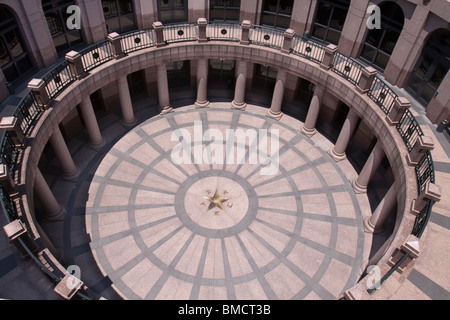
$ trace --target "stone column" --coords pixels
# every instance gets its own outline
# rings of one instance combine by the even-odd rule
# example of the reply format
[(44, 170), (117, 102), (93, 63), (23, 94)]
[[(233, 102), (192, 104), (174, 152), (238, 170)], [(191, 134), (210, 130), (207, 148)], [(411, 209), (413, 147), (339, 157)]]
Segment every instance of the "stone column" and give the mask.
[(351, 108), (346, 119), (340, 133), (336, 143), (333, 149), (328, 152), (333, 159), (337, 162), (341, 161), (347, 158), (345, 152), (347, 148), (349, 142), (356, 128), (359, 118), (358, 114)]
[(390, 188), (386, 194), (373, 213), (372, 216), (365, 220), (364, 223), (365, 231), (368, 233), (378, 233), (383, 231), (383, 227), (385, 222), (394, 209), (396, 205), (397, 201), (397, 189), (394, 183)]
[(58, 202), (39, 169), (36, 169), (35, 181), (34, 190), (37, 196), (43, 207), (44, 211), (44, 219), (48, 221), (58, 221), (63, 220), (65, 213), (64, 209)]
[(210, 103), (209, 102), (207, 98), (207, 94), (208, 64), (208, 59), (199, 59), (197, 62), (197, 99), (195, 103), (196, 108), (208, 108)]
[(121, 76), (117, 81), (120, 102), (122, 114), (123, 119), (122, 120), (123, 125), (127, 128), (133, 127), (136, 123), (136, 119), (134, 115), (133, 107), (131, 99), (128, 85), (127, 76)]
[(65, 180), (72, 181), (76, 181), (81, 173), (75, 164), (59, 127), (56, 127), (52, 135), (50, 136), (49, 141), (57, 157), (61, 167), (62, 171), (62, 175)]
[(304, 125), (300, 128), (300, 132), (306, 136), (311, 137), (317, 133), (315, 126), (317, 121), (320, 110), (321, 105), (325, 90), (325, 86), (316, 83), (314, 92), (308, 111), (305, 121)]
[(378, 140), (370, 155), (365, 164), (357, 179), (352, 181), (352, 185), (355, 193), (359, 194), (367, 192), (367, 187), (376, 171), (379, 167), (381, 163), (385, 156), (385, 153), (380, 140)]
[(276, 120), (280, 120), (283, 115), (281, 111), (284, 93), (286, 77), (287, 71), (279, 68), (278, 72), (275, 86), (272, 101), (271, 106), (266, 115), (268, 117), (272, 118)]
[(80, 103), (80, 107), (85, 125), (89, 136), (90, 142), (91, 147), (96, 150), (100, 150), (105, 144), (105, 142), (101, 134), (99, 127), (93, 107), (89, 95)]
[(170, 105), (170, 100), (168, 84), (166, 64), (164, 63), (157, 66), (157, 75), (158, 95), (159, 103), (161, 110), (161, 114), (166, 114), (172, 112), (173, 112), (173, 110)]
[(235, 92), (234, 99), (231, 104), (231, 108), (233, 109), (240, 110), (245, 110), (247, 105), (245, 102), (245, 96), (247, 76), (247, 62), (242, 60), (241, 60), (237, 62), (237, 71), (235, 88)]

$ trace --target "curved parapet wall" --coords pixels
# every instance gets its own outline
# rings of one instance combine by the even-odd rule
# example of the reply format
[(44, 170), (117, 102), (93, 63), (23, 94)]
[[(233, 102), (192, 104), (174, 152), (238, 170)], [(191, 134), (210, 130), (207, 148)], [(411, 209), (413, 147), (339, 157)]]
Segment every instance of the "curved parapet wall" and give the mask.
[[(203, 18), (194, 23), (166, 26), (155, 22), (153, 28), (138, 31), (123, 35), (111, 34), (107, 40), (87, 48), (80, 53), (72, 52), (66, 56), (66, 60), (57, 66), (41, 79), (35, 79), (29, 84), (30, 91), (18, 106), (12, 118), (3, 120), (2, 161), (8, 178), (2, 184), (2, 204), (10, 222), (22, 221), (28, 230), (18, 245), (28, 247), (34, 244), (36, 248), (31, 254), (47, 247), (52, 251), (51, 244), (45, 237), (35, 219), (33, 194), (38, 163), (44, 148), (59, 123), (86, 97), (108, 84), (133, 72), (175, 61), (205, 59), (230, 59), (262, 64), (283, 70), (316, 84), (320, 84), (346, 104), (361, 118), (366, 120), (367, 124), (381, 143), (391, 165), (394, 176), (397, 193), (397, 218), (394, 233), (378, 263), (382, 274), (388, 276), (399, 266), (404, 267), (407, 260), (418, 255), (409, 251), (408, 242), (413, 237), (421, 237), (434, 200), (438, 200), (438, 192), (430, 192), (435, 187), (431, 152), (425, 151), (417, 164), (412, 165), (408, 159), (413, 155), (417, 158), (417, 149), (422, 141), (423, 134), (414, 118), (407, 108), (407, 101), (399, 97), (377, 75), (373, 69), (364, 67), (358, 62), (339, 53), (336, 46), (331, 45), (327, 47), (296, 35), (289, 29), (284, 33), (274, 29), (251, 26), (247, 21), (240, 24), (209, 24)], [(345, 293), (346, 298), (369, 298), (369, 292), (363, 279), (351, 290)], [(46, 255), (39, 253), (37, 261), (42, 269), (49, 271), (47, 258), (52, 255), (46, 251)], [(67, 272), (59, 265), (57, 275), (53, 272), (54, 283), (60, 285)], [(62, 295), (69, 299), (74, 292)], [(56, 260), (52, 257), (52, 265), (58, 264)], [(417, 212), (417, 217), (410, 212)]]

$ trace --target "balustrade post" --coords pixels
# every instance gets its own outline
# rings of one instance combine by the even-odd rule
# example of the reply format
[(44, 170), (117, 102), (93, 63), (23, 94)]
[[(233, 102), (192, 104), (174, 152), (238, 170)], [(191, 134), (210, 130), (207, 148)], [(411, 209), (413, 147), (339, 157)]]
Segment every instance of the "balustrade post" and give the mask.
[(411, 209), (411, 213), (416, 216), (420, 214), (420, 213), (431, 200), (435, 202), (439, 202), (441, 198), (441, 192), (440, 187), (434, 184), (435, 183), (428, 182), (425, 186), (424, 190), (422, 190), (422, 191), (417, 199), (412, 201)]
[(337, 46), (333, 44), (330, 44), (326, 46), (324, 50), (324, 56), (322, 61), (320, 65), (321, 68), (325, 70), (328, 70), (332, 68), (335, 54), (337, 52), (338, 48)]
[(363, 94), (367, 93), (370, 89), (377, 73), (377, 70), (372, 67), (368, 66), (363, 69), (358, 83), (356, 87), (357, 91), (361, 94)]
[(22, 245), (19, 240), (19, 237), (23, 241), (26, 246), (32, 251), (36, 251), (37, 247), (35, 243), (32, 240), (25, 226), (21, 220), (17, 219), (2, 227), (10, 243), (14, 245), (18, 250), (23, 258), (29, 254)]
[(409, 253), (408, 257), (404, 260), (398, 268), (396, 272), (403, 273), (411, 261), (415, 259), (419, 256), (420, 252), (419, 238), (411, 234), (408, 238), (404, 241), (399, 250), (397, 250), (395, 254), (389, 259), (388, 264), (392, 267), (399, 263), (402, 258), (408, 253)]
[(46, 89), (45, 81), (41, 79), (37, 79), (33, 78), (28, 84), (27, 88), (30, 89), (33, 93), (37, 103), (42, 109), (46, 109), (50, 106), (52, 102)]
[(156, 46), (157, 48), (165, 46), (164, 33), (164, 26), (161, 21), (157, 21), (152, 24), (154, 31), (156, 39)]
[(435, 149), (434, 148), (434, 143), (432, 138), (430, 137), (424, 136), (420, 136), (417, 140), (412, 149), (410, 153), (406, 156), (407, 162), (409, 166), (417, 166), (421, 160), (422, 160), (425, 155), (427, 151)]
[(411, 106), (410, 102), (407, 98), (403, 97), (397, 97), (393, 106), (386, 118), (386, 121), (391, 125), (397, 125), (401, 119), (406, 110)]
[(13, 179), (10, 172), (9, 173), (8, 167), (4, 164), (0, 164), (0, 184), (4, 191), (6, 191), (9, 196), (9, 197), (14, 198), (18, 197), (17, 187), (16, 184)]
[(20, 126), (20, 124), (16, 117), (3, 117), (0, 121), (0, 129), (5, 129), (8, 133), (15, 147), (19, 148), (23, 148), (24, 146), (25, 140), (25, 136)]
[(84, 78), (87, 74), (84, 69), (84, 67), (82, 61), (82, 55), (78, 52), (72, 50), (65, 55), (65, 58), (67, 61), (72, 74), (77, 80)]
[(198, 43), (203, 43), (207, 42), (206, 27), (207, 29), (208, 22), (206, 18), (199, 18), (197, 21), (198, 28), (199, 32), (198, 37)]
[(241, 37), (240, 44), (244, 45), (248, 45), (249, 43), (249, 35), (252, 24), (249, 20), (243, 20), (241, 24)]
[(114, 32), (110, 34), (109, 33), (108, 38), (111, 45), (112, 53), (112, 54), (116, 60), (123, 58), (125, 55), (122, 48), (121, 43), (121, 36), (116, 32)]
[(284, 33), (284, 39), (281, 50), (282, 53), (289, 54), (292, 52), (292, 41), (295, 34), (295, 31), (292, 29), (287, 29)]

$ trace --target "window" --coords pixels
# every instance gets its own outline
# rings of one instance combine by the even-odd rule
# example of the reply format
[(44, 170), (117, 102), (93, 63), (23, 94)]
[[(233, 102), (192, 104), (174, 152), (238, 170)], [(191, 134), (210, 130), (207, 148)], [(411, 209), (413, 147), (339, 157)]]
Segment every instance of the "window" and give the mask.
[(185, 22), (188, 20), (188, 16), (187, 11), (188, 7), (187, 0), (157, 0), (159, 20), (163, 23)]
[(267, 92), (271, 94), (273, 93), (278, 72), (278, 70), (272, 67), (258, 64), (255, 64), (254, 76), (253, 81), (253, 87)]
[(450, 31), (445, 29), (438, 29), (431, 34), (426, 42), (416, 65), (408, 81), (406, 88), (418, 101), (425, 105), (428, 105), (438, 89), (447, 73), (450, 68)]
[(209, 62), (208, 83), (208, 87), (213, 88), (221, 89), (225, 88), (228, 90), (234, 91), (235, 86), (234, 81), (235, 83), (235, 60), (219, 59), (210, 59)]
[(210, 0), (210, 16), (209, 20), (212, 21), (218, 20), (221, 21), (239, 21), (240, 13), (240, 0)]
[(266, 25), (285, 29), (289, 28), (290, 24), (291, 17), (293, 4), (294, 0), (264, 0), (263, 6), (263, 10), (261, 18), (261, 25)]
[(168, 84), (170, 89), (179, 88), (190, 88), (191, 83), (190, 74), (190, 60), (185, 60), (183, 61), (179, 61), (171, 62), (167, 63), (167, 70)]
[(334, 1), (324, 0), (319, 0), (317, 7), (316, 14), (312, 28), (311, 35), (315, 38), (337, 45), (341, 35), (346, 18), (350, 3), (350, 0), (338, 0)]
[(131, 30), (136, 29), (133, 5), (132, 0), (102, 0), (102, 6), (108, 33), (113, 32), (123, 32)]
[(23, 42), (19, 28), (13, 14), (6, 6), (0, 5), (0, 66), (8, 83), (13, 83), (33, 67), (27, 50)]
[(381, 29), (373, 29), (368, 32), (361, 54), (361, 58), (369, 64), (382, 70), (386, 68), (397, 41), (403, 28), (404, 16), (402, 9), (396, 3), (388, 1), (390, 2), (384, 2), (380, 4), (381, 18)]
[(83, 42), (82, 34), (79, 29), (69, 30), (67, 27), (66, 23), (71, 14), (72, 13), (67, 14), (66, 9), (71, 5), (76, 5), (75, 1), (46, 0), (42, 0), (42, 4), (45, 15), (50, 32), (53, 38), (54, 44), (57, 51), (60, 55), (62, 55), (73, 47)]

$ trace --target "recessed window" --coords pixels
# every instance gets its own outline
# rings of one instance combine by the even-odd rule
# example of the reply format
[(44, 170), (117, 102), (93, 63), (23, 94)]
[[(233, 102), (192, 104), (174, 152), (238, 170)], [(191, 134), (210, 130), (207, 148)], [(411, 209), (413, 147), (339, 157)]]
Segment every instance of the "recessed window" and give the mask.
[(210, 16), (209, 21), (239, 21), (240, 13), (240, 6), (241, 0), (210, 0)]
[(157, 0), (159, 20), (163, 23), (167, 23), (186, 22), (188, 21), (188, 0)]
[(381, 13), (381, 28), (369, 30), (361, 52), (361, 58), (373, 66), (383, 70), (386, 68), (397, 41), (403, 28), (404, 20), (404, 15), (401, 7), (394, 2), (388, 1), (389, 2), (384, 2), (379, 5)]
[(67, 22), (71, 14), (66, 12), (68, 7), (71, 5), (76, 5), (75, 1), (46, 0), (42, 0), (42, 5), (49, 29), (54, 42), (55, 48), (60, 55), (68, 51), (73, 47), (84, 42), (81, 31), (77, 29), (69, 30), (67, 27)]
[(290, 25), (293, 5), (294, 1), (292, 0), (264, 0), (263, 5), (263, 9), (261, 19), (261, 25), (265, 25), (280, 28), (287, 29)]
[(278, 71), (277, 69), (269, 66), (259, 64), (255, 64), (254, 68), (253, 87), (257, 89), (263, 90), (271, 93), (274, 89)]
[(227, 89), (234, 90), (235, 74), (235, 64), (236, 64), (235, 60), (219, 59), (209, 59), (208, 87), (221, 89), (225, 88)]
[(102, 6), (108, 33), (113, 32), (124, 32), (136, 29), (135, 18), (133, 4), (133, 0), (102, 0)]
[(438, 29), (431, 34), (427, 40), (415, 67), (408, 81), (406, 88), (421, 104), (427, 105), (435, 95), (447, 73), (450, 68), (450, 31), (445, 29)]
[(325, 0), (319, 0), (317, 6), (315, 19), (312, 27), (311, 34), (313, 37), (329, 43), (335, 44), (337, 45), (339, 41), (347, 15), (350, 3), (350, 0), (337, 0), (333, 1)]
[(23, 42), (19, 27), (18, 26), (13, 14), (6, 6), (0, 5), (0, 65), (7, 82), (13, 83), (33, 67), (27, 50)]

